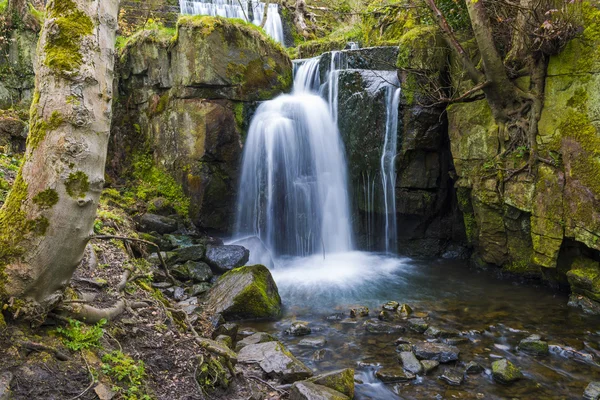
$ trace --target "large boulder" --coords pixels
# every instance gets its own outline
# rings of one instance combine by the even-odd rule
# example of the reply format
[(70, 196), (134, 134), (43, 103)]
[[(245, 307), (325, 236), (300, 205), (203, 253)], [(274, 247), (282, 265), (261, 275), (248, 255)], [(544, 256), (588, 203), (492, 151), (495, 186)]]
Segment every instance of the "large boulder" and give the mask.
[(354, 398), (355, 385), (354, 380), (354, 370), (349, 368), (345, 368), (347, 369), (333, 371), (322, 374), (308, 379), (308, 381), (319, 385), (325, 386), (343, 394), (350, 398)]
[(268, 269), (260, 264), (253, 266), (246, 266), (234, 269), (223, 275), (209, 293), (207, 301), (208, 307), (217, 313), (221, 313), (226, 320), (259, 319), (275, 319), (281, 316), (281, 299), (276, 285)]
[(205, 257), (207, 263), (213, 267), (219, 272), (225, 272), (244, 265), (249, 261), (249, 250), (243, 247), (236, 245), (226, 245), (222, 246), (208, 246)]
[(249, 345), (241, 349), (238, 355), (238, 362), (242, 364), (258, 364), (267, 376), (272, 379), (278, 379), (285, 383), (291, 383), (311, 377), (313, 374), (311, 370), (300, 361), (279, 342), (275, 341)]
[(177, 221), (171, 218), (149, 213), (147, 213), (138, 218), (138, 229), (143, 232), (156, 232), (160, 234), (166, 234), (171, 233), (177, 230), (178, 226)]
[(438, 361), (442, 363), (445, 363), (458, 360), (460, 350), (456, 347), (440, 343), (424, 342), (413, 345), (413, 351), (417, 358), (421, 359)]

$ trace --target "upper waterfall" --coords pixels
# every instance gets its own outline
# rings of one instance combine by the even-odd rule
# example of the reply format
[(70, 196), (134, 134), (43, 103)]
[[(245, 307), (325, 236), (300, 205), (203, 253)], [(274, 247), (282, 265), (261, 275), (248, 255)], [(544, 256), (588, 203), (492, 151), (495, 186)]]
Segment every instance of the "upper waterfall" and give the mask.
[[(179, 0), (181, 14), (219, 16), (227, 18), (236, 18), (259, 25), (261, 24), (266, 4), (257, 0)], [(269, 4), (267, 15), (267, 19), (264, 25), (265, 32), (275, 40), (283, 45), (284, 37), (282, 20), (279, 14), (279, 4)]]

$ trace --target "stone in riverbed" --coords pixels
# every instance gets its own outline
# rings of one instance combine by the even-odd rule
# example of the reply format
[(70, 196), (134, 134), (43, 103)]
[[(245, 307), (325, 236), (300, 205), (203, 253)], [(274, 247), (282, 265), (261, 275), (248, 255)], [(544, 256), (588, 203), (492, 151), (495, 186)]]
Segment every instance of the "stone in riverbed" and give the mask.
[(349, 368), (345, 369), (334, 371), (319, 375), (308, 379), (308, 381), (316, 384), (325, 386), (343, 394), (352, 399), (354, 396), (355, 385), (354, 384), (354, 370)]
[(177, 230), (178, 226), (177, 221), (171, 218), (158, 215), (154, 214), (146, 213), (139, 218), (137, 222), (139, 231), (148, 233), (155, 232), (162, 234), (168, 234), (173, 232)]
[(501, 359), (492, 363), (492, 373), (493, 379), (497, 382), (504, 384), (508, 384), (514, 382), (523, 378), (524, 377), (520, 369), (513, 364), (509, 361), (505, 359)]
[(281, 316), (281, 299), (276, 285), (268, 269), (260, 265), (248, 266), (235, 269), (223, 275), (209, 293), (206, 302), (208, 307), (216, 313), (221, 313), (226, 320), (259, 319), (275, 319)]
[(592, 382), (590, 383), (589, 383), (584, 392), (583, 398), (587, 400), (600, 400), (600, 382)]
[(397, 313), (401, 316), (405, 318), (409, 317), (413, 312), (412, 308), (407, 304), (402, 304), (398, 310), (397, 309)]
[(305, 336), (311, 334), (312, 331), (307, 322), (301, 321), (295, 321), (285, 331), (286, 334), (296, 336)]
[(410, 372), (413, 374), (421, 374), (423, 371), (423, 366), (412, 352), (401, 352), (399, 356), (399, 360), (400, 360), (405, 370)]
[(419, 333), (423, 333), (427, 330), (429, 326), (427, 322), (424, 319), (420, 318), (409, 318), (408, 321), (409, 328), (414, 331)]
[(349, 397), (328, 387), (305, 381), (294, 383), (291, 388), (289, 398), (291, 400), (349, 400)]
[(406, 382), (414, 379), (415, 375), (398, 367), (385, 367), (378, 370), (375, 374), (378, 379), (385, 383), (389, 383)]
[(402, 333), (406, 330), (403, 326), (373, 319), (368, 319), (370, 320), (365, 321), (364, 326), (367, 332), (375, 334), (387, 334)]
[(480, 365), (477, 363), (473, 361), (472, 361), (468, 363), (465, 368), (465, 372), (468, 374), (478, 374), (484, 371), (484, 368)]
[(249, 261), (249, 252), (245, 247), (234, 245), (225, 245), (223, 246), (208, 246), (206, 252), (205, 259), (208, 264), (219, 272), (226, 272), (238, 267), (244, 266)]
[(401, 352), (411, 352), (412, 350), (412, 344), (406, 343), (405, 344), (401, 344), (396, 347), (396, 351)]
[(257, 332), (237, 342), (235, 349), (236, 352), (239, 352), (243, 348), (250, 345), (270, 342), (278, 340), (270, 334), (263, 332)]
[(382, 308), (384, 310), (393, 312), (397, 310), (400, 305), (398, 302), (394, 301), (389, 301), (383, 305)]
[(423, 367), (424, 373), (426, 375), (433, 370), (439, 366), (439, 361), (431, 360), (422, 360), (421, 363)]
[(298, 344), (299, 346), (315, 348), (321, 347), (325, 346), (327, 342), (326, 339), (322, 338), (305, 338), (307, 339), (302, 339)]
[(328, 358), (330, 358), (331, 354), (330, 350), (324, 349), (319, 349), (312, 354), (311, 359), (312, 361), (316, 361), (317, 362), (322, 361)]
[(449, 338), (445, 338), (441, 339), (442, 342), (446, 344), (456, 346), (454, 345), (464, 344), (469, 342), (469, 339), (465, 337), (451, 337)]
[(464, 376), (463, 372), (453, 368), (451, 369), (447, 369), (439, 376), (439, 380), (440, 379), (452, 386), (458, 386), (462, 384), (464, 380)]
[(440, 343), (434, 343), (424, 342), (413, 345), (413, 350), (418, 359), (433, 360), (438, 361), (442, 363), (445, 363), (458, 360), (460, 350), (456, 347)]
[(353, 318), (361, 317), (365, 317), (369, 316), (369, 308), (367, 307), (366, 307), (361, 306), (350, 309), (350, 317)]
[(444, 329), (432, 326), (429, 326), (425, 332), (424, 331), (424, 335), (428, 337), (439, 338), (447, 338), (454, 337), (460, 335), (461, 332), (455, 329), (450, 328), (446, 329)]
[(212, 270), (206, 263), (202, 262), (193, 261), (189, 261), (184, 264), (177, 266), (171, 270), (172, 275), (178, 279), (185, 281), (191, 280), (195, 282), (208, 282), (213, 276)]
[(545, 355), (549, 353), (549, 347), (546, 341), (541, 340), (541, 336), (537, 335), (532, 335), (527, 338), (520, 341), (518, 348), (519, 350), (529, 354), (536, 355)]
[(291, 383), (311, 377), (313, 374), (311, 370), (294, 356), (278, 341), (269, 342), (249, 345), (241, 349), (238, 355), (238, 362), (244, 364), (258, 364), (268, 377), (272, 379), (278, 379), (285, 383)]
[(201, 245), (195, 245), (178, 249), (169, 254), (169, 257), (167, 261), (169, 265), (181, 264), (185, 263), (189, 261), (201, 261), (205, 254), (206, 250), (205, 246)]

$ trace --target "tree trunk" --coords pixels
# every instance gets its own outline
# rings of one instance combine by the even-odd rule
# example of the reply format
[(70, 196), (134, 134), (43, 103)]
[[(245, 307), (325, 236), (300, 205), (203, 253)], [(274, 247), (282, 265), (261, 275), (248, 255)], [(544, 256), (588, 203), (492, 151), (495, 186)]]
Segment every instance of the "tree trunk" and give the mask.
[(296, 3), (294, 16), (294, 20), (296, 27), (301, 34), (305, 37), (309, 36), (308, 35), (307, 27), (304, 16), (306, 11), (306, 0), (296, 0)]
[(50, 0), (47, 5), (45, 22), (39, 39), (36, 66), (36, 88), (30, 114), (30, 130), (24, 162), (19, 172), (12, 190), (0, 214), (0, 300), (7, 302), (14, 317), (20, 316), (40, 320), (58, 302), (75, 269), (83, 257), (85, 247), (92, 232), (97, 206), (104, 181), (104, 170), (111, 119), (115, 34), (117, 28), (118, 0)]
[(268, 11), (270, 3), (270, 0), (266, 0), (265, 2), (265, 6), (261, 22), (261, 28), (264, 28), (268, 18)]

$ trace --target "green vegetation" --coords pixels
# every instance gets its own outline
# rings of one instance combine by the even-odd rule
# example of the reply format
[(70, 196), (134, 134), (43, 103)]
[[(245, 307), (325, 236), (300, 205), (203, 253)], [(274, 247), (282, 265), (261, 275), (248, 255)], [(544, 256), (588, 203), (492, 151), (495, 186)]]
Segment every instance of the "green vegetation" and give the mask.
[(69, 195), (73, 198), (84, 198), (89, 190), (89, 182), (88, 177), (83, 171), (78, 171), (74, 173), (70, 173), (69, 177), (65, 183), (66, 190)]
[(8, 4), (8, 0), (0, 0), (0, 14), (5, 12), (6, 9)]
[(39, 193), (33, 198), (33, 202), (41, 208), (49, 208), (55, 205), (59, 200), (58, 194), (55, 190), (51, 189), (47, 189)]
[(118, 351), (114, 351), (106, 354), (102, 357), (102, 371), (114, 380), (113, 390), (117, 392), (123, 400), (150, 400), (153, 398), (147, 392), (144, 382), (146, 375), (144, 362), (140, 360), (136, 361), (128, 355)]
[(64, 123), (64, 118), (58, 111), (54, 111), (51, 115), (48, 121), (45, 120), (37, 114), (37, 108), (36, 106), (39, 100), (39, 94), (37, 91), (34, 97), (34, 102), (32, 106), (32, 110), (30, 124), (30, 131), (27, 140), (27, 145), (29, 149), (35, 150), (39, 144), (43, 141), (49, 131), (55, 130)]
[(83, 349), (97, 348), (101, 347), (99, 340), (103, 337), (104, 333), (103, 327), (107, 322), (105, 319), (92, 326), (90, 326), (83, 324), (79, 321), (70, 319), (67, 327), (59, 327), (55, 330), (62, 338), (63, 342), (67, 348), (76, 351)]

